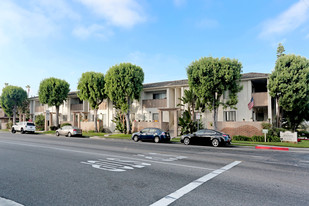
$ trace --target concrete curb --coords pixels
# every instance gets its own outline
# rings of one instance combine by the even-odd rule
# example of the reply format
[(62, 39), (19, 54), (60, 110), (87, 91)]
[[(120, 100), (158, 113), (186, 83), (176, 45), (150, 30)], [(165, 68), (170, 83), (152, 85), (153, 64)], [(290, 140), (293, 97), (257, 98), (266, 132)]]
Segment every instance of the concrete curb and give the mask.
[(255, 146), (255, 149), (259, 149), (270, 150), (278, 150), (285, 151), (289, 151), (289, 148), (285, 147), (281, 147), (269, 146)]

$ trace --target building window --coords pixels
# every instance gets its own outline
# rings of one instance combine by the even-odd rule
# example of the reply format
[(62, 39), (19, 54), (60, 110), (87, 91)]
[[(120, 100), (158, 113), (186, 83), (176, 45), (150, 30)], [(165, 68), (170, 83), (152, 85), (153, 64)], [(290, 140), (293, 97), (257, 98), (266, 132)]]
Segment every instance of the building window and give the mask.
[(153, 113), (153, 121), (159, 121), (159, 114), (157, 113)]
[(153, 95), (153, 99), (166, 99), (166, 93), (154, 93)]
[(236, 111), (224, 111), (224, 121), (236, 121)]
[(63, 117), (62, 115), (63, 121), (67, 121), (67, 115), (63, 115)]

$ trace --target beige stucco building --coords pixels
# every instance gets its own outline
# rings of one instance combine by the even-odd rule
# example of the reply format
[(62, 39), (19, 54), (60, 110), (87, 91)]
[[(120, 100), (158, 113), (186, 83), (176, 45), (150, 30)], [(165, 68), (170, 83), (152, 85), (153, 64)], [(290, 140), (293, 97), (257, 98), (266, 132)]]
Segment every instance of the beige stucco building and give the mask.
[[(241, 134), (246, 135), (261, 134), (261, 122), (273, 122), (275, 112), (274, 110), (275, 106), (267, 90), (268, 74), (262, 73), (244, 73), (241, 79), (242, 91), (238, 93), (238, 103), (236, 106), (237, 109), (228, 109), (219, 108), (218, 119), (218, 129), (227, 132), (234, 134)], [(180, 102), (180, 98), (184, 96), (184, 91), (189, 88), (188, 80), (178, 80), (176, 81), (171, 81), (145, 84), (139, 101), (133, 101), (131, 108), (131, 119), (133, 123), (133, 129), (138, 130), (144, 127), (152, 126), (159, 127), (163, 127), (169, 130), (175, 137), (178, 118), (186, 107), (184, 106), (179, 106)], [(93, 130), (94, 113), (87, 101), (81, 101), (78, 97), (76, 92), (70, 92), (68, 98), (60, 108), (60, 123), (69, 122), (74, 125), (78, 126), (85, 130)], [(116, 113), (110, 100), (106, 98), (100, 106), (98, 112), (98, 117), (101, 127), (109, 129), (111, 131), (115, 131), (115, 125), (112, 121)], [(55, 125), (55, 107), (49, 107), (40, 103), (37, 96), (30, 98), (30, 113), (33, 120), (38, 114), (49, 114), (49, 125)], [(197, 111), (200, 115), (204, 127), (212, 128), (212, 112), (201, 113)], [(251, 110), (247, 107), (252, 96), (254, 100), (254, 105)], [(229, 97), (227, 92), (222, 96), (223, 100)]]

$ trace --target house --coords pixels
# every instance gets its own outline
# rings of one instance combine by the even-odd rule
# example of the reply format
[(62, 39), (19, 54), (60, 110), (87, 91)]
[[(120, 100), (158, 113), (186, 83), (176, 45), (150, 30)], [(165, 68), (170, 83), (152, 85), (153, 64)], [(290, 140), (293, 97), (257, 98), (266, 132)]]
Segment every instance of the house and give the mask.
[[(241, 79), (242, 91), (238, 93), (238, 103), (235, 109), (224, 109), (220, 107), (218, 112), (218, 129), (232, 135), (245, 135), (249, 136), (262, 134), (261, 122), (273, 122), (275, 111), (275, 103), (269, 95), (267, 88), (268, 78), (269, 74), (261, 73), (244, 73)], [(169, 81), (145, 84), (139, 101), (133, 101), (131, 108), (131, 120), (133, 124), (133, 130), (137, 131), (145, 127), (160, 127), (171, 132), (175, 137), (178, 133), (178, 118), (184, 110), (185, 106), (180, 106), (180, 98), (184, 96), (184, 91), (189, 89), (188, 80), (178, 80), (176, 81)], [(76, 92), (70, 92), (66, 101), (60, 106), (59, 117), (60, 123), (69, 122), (73, 125), (81, 127), (84, 130), (94, 130), (94, 113), (87, 101), (83, 101), (79, 99)], [(112, 103), (109, 99), (105, 99), (99, 107), (98, 112), (99, 126), (113, 131), (115, 130), (115, 125), (112, 121), (116, 113)], [(55, 124), (55, 107), (49, 107), (40, 103), (37, 96), (30, 98), (30, 114), (33, 119), (39, 114), (46, 114), (46, 125), (50, 126)], [(204, 126), (208, 128), (212, 128), (212, 112), (200, 113), (197, 111)], [(249, 110), (248, 104), (253, 97), (253, 107)], [(228, 98), (228, 90), (223, 96), (223, 101)]]

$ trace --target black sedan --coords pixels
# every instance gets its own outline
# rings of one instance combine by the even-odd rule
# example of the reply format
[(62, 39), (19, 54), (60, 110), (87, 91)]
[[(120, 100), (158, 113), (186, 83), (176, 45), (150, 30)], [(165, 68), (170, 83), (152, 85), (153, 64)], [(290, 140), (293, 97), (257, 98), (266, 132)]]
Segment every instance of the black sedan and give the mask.
[(222, 145), (230, 144), (231, 143), (231, 139), (229, 135), (227, 134), (225, 134), (215, 130), (206, 129), (202, 129), (192, 134), (187, 134), (182, 136), (180, 141), (186, 145), (188, 145), (194, 142), (209, 142), (213, 145), (211, 146), (217, 147), (221, 144)]
[(132, 140), (134, 140), (136, 142), (140, 140), (145, 141), (153, 141), (156, 143), (165, 141), (168, 142), (170, 141), (170, 134), (167, 132), (165, 132), (158, 128), (144, 128), (144, 129), (138, 132), (132, 134)]

